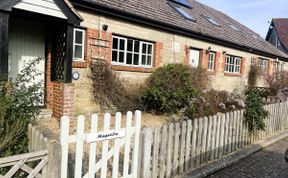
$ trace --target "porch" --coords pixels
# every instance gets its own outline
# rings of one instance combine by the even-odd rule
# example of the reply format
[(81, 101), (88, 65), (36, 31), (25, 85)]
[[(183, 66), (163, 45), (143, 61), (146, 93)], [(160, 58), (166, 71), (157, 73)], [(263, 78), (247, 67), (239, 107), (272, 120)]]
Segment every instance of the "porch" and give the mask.
[(44, 60), (37, 65), (37, 69), (41, 72), (41, 75), (36, 77), (34, 82), (41, 82), (44, 87), (44, 99), (43, 108), (52, 110), (53, 116), (59, 118), (64, 115), (72, 116), (73, 92), (73, 87), (71, 75), (72, 71), (73, 39), (73, 28), (79, 26), (82, 18), (72, 10), (65, 0), (58, 1), (54, 0), (45, 1), (33, 0), (5, 0), (0, 3), (0, 77), (0, 81), (6, 81), (10, 79), (14, 79), (27, 63), (41, 56)]

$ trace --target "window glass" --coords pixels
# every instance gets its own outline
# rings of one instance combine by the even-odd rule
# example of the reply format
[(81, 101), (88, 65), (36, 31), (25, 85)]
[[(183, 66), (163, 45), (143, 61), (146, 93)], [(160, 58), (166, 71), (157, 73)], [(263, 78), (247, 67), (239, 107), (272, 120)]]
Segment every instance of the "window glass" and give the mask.
[(258, 68), (261, 73), (266, 73), (268, 70), (268, 60), (266, 59), (259, 58), (258, 63)]
[(227, 55), (226, 54), (225, 68), (225, 72), (234, 73), (240, 73), (241, 69), (241, 59), (242, 58), (233, 56)]
[(75, 36), (75, 43), (80, 44), (84, 43), (83, 42), (83, 31), (76, 31)]
[(76, 29), (75, 27), (73, 35), (73, 60), (84, 60), (84, 52), (85, 36), (85, 31), (82, 29)]
[(114, 36), (113, 35), (112, 54), (112, 64), (117, 65), (123, 65), (136, 66), (151, 67), (153, 63), (153, 48), (154, 44), (149, 42), (141, 41), (129, 38)]
[(215, 57), (215, 53), (211, 52), (209, 53), (208, 66), (208, 70), (209, 70), (213, 71), (214, 69)]
[(77, 58), (82, 58), (82, 46), (75, 46), (74, 51), (74, 57)]

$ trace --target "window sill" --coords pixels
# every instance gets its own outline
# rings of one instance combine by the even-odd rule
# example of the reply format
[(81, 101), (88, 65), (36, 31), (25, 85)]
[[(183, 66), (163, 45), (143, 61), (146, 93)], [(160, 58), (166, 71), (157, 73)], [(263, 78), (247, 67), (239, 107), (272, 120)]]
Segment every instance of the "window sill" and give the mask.
[(242, 74), (240, 73), (224, 73), (224, 76), (235, 77), (242, 77)]
[(72, 62), (72, 67), (75, 68), (86, 68), (87, 66), (87, 62), (85, 61), (76, 61), (76, 60)]
[(153, 70), (153, 68), (149, 67), (151, 68), (141, 67), (125, 66), (117, 65), (113, 65), (113, 63), (111, 67), (113, 70), (120, 71), (125, 71), (136, 72), (151, 73)]

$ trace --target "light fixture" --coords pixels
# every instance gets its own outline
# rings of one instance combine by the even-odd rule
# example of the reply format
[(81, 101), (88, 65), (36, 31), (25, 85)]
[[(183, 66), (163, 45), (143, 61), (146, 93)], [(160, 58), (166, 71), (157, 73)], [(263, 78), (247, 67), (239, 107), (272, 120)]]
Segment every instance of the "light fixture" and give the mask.
[(102, 26), (102, 30), (106, 32), (108, 29), (108, 25), (107, 24), (103, 24)]
[(207, 54), (211, 52), (211, 46), (209, 46), (206, 50), (206, 52)]

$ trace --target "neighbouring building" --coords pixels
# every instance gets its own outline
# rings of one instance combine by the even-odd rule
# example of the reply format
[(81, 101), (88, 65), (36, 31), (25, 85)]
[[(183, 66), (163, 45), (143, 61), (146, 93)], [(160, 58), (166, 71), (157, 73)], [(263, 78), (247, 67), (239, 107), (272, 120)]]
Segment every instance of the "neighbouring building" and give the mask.
[(288, 18), (273, 18), (270, 24), (267, 35), (266, 36), (266, 40), (279, 49), (285, 53), (288, 54)]
[[(287, 66), (288, 56), (284, 53), (263, 39), (256, 33), (223, 13), (194, 0), (74, 0), (2, 0), (0, 4), (0, 45), (0, 72), (2, 79), (13, 78), (23, 65), (25, 60), (41, 56), (45, 57), (45, 61), (39, 67), (43, 72), (42, 78), (45, 83), (45, 106), (53, 111), (53, 115), (58, 118), (63, 115), (88, 114), (99, 110), (99, 106), (93, 101), (91, 82), (89, 77), (91, 61), (98, 60), (106, 61), (120, 76), (133, 82), (140, 82), (145, 80), (154, 69), (169, 63), (182, 63), (196, 67), (201, 65), (208, 70), (212, 79), (212, 88), (231, 91), (236, 88), (243, 89), (247, 84), (247, 76), (251, 63), (254, 62), (261, 68), (263, 76), (271, 74), (276, 70), (284, 70)], [(265, 86), (264, 81), (260, 80), (257, 86)], [(282, 67), (275, 68), (279, 63)]]

